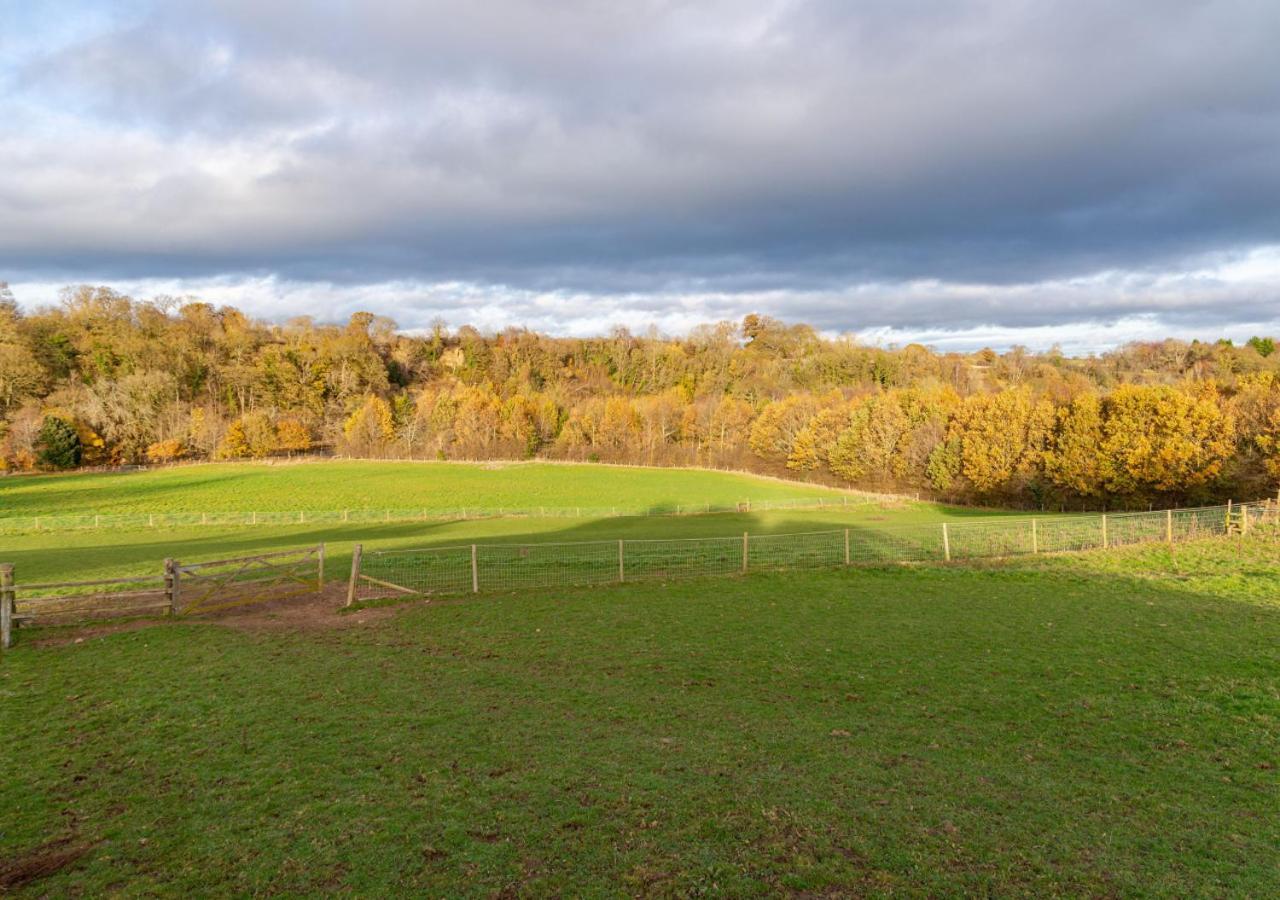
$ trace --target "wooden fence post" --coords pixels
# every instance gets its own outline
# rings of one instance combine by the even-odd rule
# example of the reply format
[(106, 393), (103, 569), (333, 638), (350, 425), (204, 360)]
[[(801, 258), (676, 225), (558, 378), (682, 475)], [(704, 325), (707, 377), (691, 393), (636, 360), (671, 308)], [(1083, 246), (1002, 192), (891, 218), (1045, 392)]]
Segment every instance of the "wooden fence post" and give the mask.
[(742, 573), (746, 574), (748, 570), (749, 550), (749, 536), (748, 532), (743, 532), (742, 553)]
[(1248, 531), (1248, 504), (1243, 503), (1239, 506), (1241, 519), (1240, 532), (1241, 536), (1245, 536)]
[(944, 556), (944, 561), (949, 562), (951, 558), (949, 539), (948, 525), (944, 522), (942, 525), (942, 532)]
[(317, 592), (322, 591), (324, 586), (325, 572), (325, 545), (322, 541), (318, 546), (317, 577)]
[(850, 529), (846, 528), (844, 531), (844, 562), (845, 566), (850, 565)]
[(11, 645), (11, 636), (14, 599), (14, 566), (10, 564), (0, 564), (0, 649), (8, 649)]
[(620, 583), (625, 581), (624, 554), (624, 541), (621, 539), (618, 540), (618, 579)]
[(477, 544), (471, 544), (471, 563), (472, 585), (473, 593), (478, 593), (478, 559)]
[(353, 604), (355, 600), (362, 559), (362, 544), (357, 543), (353, 549), (351, 571), (345, 607), (349, 607)]
[(1172, 509), (1166, 509), (1166, 542), (1171, 545), (1173, 542), (1173, 524)]
[(1031, 550), (1032, 554), (1038, 554), (1038, 530), (1036, 518), (1032, 517), (1030, 521), (1031, 527)]
[(172, 558), (165, 558), (164, 563), (164, 575), (165, 591), (169, 605), (169, 616), (177, 615), (179, 609), (179, 576), (177, 562)]
[(1107, 517), (1105, 513), (1101, 513), (1101, 531), (1102, 549), (1108, 549), (1109, 545), (1107, 523)]

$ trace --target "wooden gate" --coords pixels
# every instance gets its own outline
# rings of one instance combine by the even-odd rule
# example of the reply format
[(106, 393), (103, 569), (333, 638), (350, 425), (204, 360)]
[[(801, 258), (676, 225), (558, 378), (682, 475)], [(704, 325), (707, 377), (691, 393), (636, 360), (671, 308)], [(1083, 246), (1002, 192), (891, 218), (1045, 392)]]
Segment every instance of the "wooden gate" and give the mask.
[(320, 591), (323, 586), (324, 544), (309, 548), (190, 564), (166, 561), (166, 578), (170, 585), (174, 612), (181, 615), (192, 615), (252, 604), (284, 599)]

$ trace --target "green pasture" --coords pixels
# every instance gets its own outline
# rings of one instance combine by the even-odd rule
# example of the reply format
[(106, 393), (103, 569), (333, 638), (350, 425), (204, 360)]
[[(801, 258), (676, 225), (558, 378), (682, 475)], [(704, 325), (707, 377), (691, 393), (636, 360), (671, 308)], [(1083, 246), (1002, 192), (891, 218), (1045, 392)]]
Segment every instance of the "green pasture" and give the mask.
[(0, 477), (0, 517), (181, 513), (331, 511), (348, 509), (567, 508), (579, 507), (636, 509), (734, 505), (743, 500), (772, 501), (806, 498), (840, 499), (842, 493), (822, 487), (708, 470), (609, 466), (587, 464), (320, 461), (209, 464), (124, 472)]
[(326, 543), (329, 577), (346, 578), (355, 542), (382, 549), (422, 547), (488, 541), (569, 541), (701, 537), (850, 528), (868, 529), (991, 516), (991, 512), (911, 502), (880, 503), (861, 500), (821, 488), (713, 471), (576, 465), (321, 462), (289, 465), (239, 464), (196, 466), (125, 473), (0, 478), (0, 515), (70, 514), (197, 510), (203, 505), (221, 511), (408, 507), (416, 504), (539, 507), (673, 506), (677, 503), (727, 505), (749, 498), (758, 501), (814, 497), (841, 503), (829, 508), (674, 516), (541, 516), (407, 522), (81, 529), (51, 532), (0, 533), (0, 562), (14, 563), (20, 582), (125, 577), (158, 573), (165, 557), (194, 562)]
[[(45, 647), (26, 633), (0, 663), (5, 777), (0, 780), (0, 889), (31, 896), (390, 895), (449, 896), (1276, 896), (1280, 887), (1280, 558), (1273, 537), (1258, 536), (980, 565), (818, 571), (502, 595), (354, 612), (330, 629), (237, 628), (211, 621), (177, 621)], [(698, 520), (671, 520), (672, 529), (709, 528)], [(261, 531), (221, 540), (258, 541)]]

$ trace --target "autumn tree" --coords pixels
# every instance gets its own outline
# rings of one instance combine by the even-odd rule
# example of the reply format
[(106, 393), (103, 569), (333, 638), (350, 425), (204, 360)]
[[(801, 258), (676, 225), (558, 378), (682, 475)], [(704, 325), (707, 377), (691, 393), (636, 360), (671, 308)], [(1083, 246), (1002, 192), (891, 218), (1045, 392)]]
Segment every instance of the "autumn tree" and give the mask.
[(311, 435), (308, 430), (301, 422), (294, 418), (286, 418), (278, 421), (275, 427), (276, 431), (275, 444), (278, 449), (287, 452), (305, 452), (311, 449), (312, 445)]
[(847, 428), (851, 418), (849, 409), (844, 403), (820, 409), (796, 435), (786, 462), (787, 468), (800, 471), (809, 471), (829, 466), (831, 453), (835, 451), (840, 434)]
[(1109, 458), (1101, 451), (1105, 435), (1102, 399), (1095, 393), (1085, 393), (1076, 397), (1066, 406), (1057, 411), (1055, 425), (1049, 448), (1045, 455), (1045, 472), (1049, 480), (1057, 487), (1068, 494), (1083, 497), (1096, 497), (1106, 489), (1111, 480)]
[(910, 422), (895, 394), (880, 394), (869, 397), (855, 407), (849, 416), (847, 426), (838, 434), (830, 451), (830, 465), (834, 473), (851, 482), (869, 478), (882, 482), (892, 477), (892, 466), (910, 426)]
[(502, 402), (489, 384), (464, 387), (459, 393), (453, 424), (453, 434), (455, 445), (468, 455), (475, 457), (482, 457), (498, 447), (502, 424)]
[(755, 412), (751, 404), (740, 398), (730, 395), (725, 395), (714, 401), (703, 439), (705, 446), (723, 456), (738, 452), (746, 446)]
[(186, 449), (179, 440), (170, 438), (150, 445), (146, 451), (146, 457), (149, 462), (159, 464), (174, 462), (186, 455)]
[(376, 396), (369, 396), (347, 419), (343, 426), (343, 436), (347, 450), (354, 456), (373, 457), (380, 456), (394, 439), (395, 435), (391, 410), (386, 401)]
[(253, 410), (240, 417), (239, 421), (244, 437), (248, 456), (257, 459), (265, 458), (278, 450), (277, 429), (269, 414), (261, 410)]
[(755, 454), (766, 461), (784, 463), (790, 455), (797, 437), (808, 425), (820, 407), (819, 401), (809, 394), (793, 394), (769, 403), (754, 420), (749, 437), (749, 446)]
[(1036, 401), (1027, 389), (972, 395), (960, 405), (951, 423), (949, 438), (957, 440), (959, 451), (959, 472), (979, 495), (1012, 494), (1028, 486), (1042, 469), (1044, 454), (1053, 423), (1053, 409), (1046, 401)]
[(185, 416), (178, 401), (176, 380), (170, 373), (159, 371), (133, 372), (114, 380), (102, 379), (92, 385), (85, 406), (87, 416), (94, 428), (106, 438), (126, 461), (143, 459), (147, 446), (167, 436), (161, 433)]
[(1223, 408), (1217, 391), (1208, 386), (1193, 393), (1173, 386), (1121, 385), (1105, 401), (1105, 427), (1101, 450), (1110, 463), (1106, 488), (1117, 496), (1146, 499), (1161, 495), (1184, 495), (1205, 487), (1218, 477), (1234, 448), (1235, 418)]
[(248, 457), (251, 449), (241, 420), (236, 420), (228, 426), (216, 450), (216, 457), (222, 459), (238, 459)]
[(612, 455), (625, 450), (639, 440), (640, 430), (640, 419), (633, 403), (627, 396), (613, 395), (605, 399), (593, 443), (595, 447), (609, 450)]
[(1277, 407), (1258, 431), (1255, 441), (1263, 457), (1265, 471), (1270, 478), (1280, 481), (1280, 407)]
[(0, 416), (17, 407), (21, 401), (38, 393), (45, 381), (45, 374), (21, 329), (21, 316), (6, 283), (0, 282)]

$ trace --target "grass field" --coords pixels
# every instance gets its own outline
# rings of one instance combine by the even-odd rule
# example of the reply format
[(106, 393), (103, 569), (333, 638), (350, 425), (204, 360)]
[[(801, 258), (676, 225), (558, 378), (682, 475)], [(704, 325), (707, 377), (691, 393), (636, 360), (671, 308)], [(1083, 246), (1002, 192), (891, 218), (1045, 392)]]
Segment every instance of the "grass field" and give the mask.
[[(337, 462), (274, 466), (247, 464), (199, 466), (133, 473), (0, 478), (0, 515), (16, 515), (193, 510), (203, 505), (226, 511), (256, 509), (315, 510), (413, 505), (444, 497), (457, 506), (465, 495), (473, 505), (552, 506), (658, 505), (678, 502), (730, 504), (739, 499), (769, 500), (807, 496), (831, 498), (844, 496), (824, 489), (720, 472), (592, 466), (520, 464), (497, 469), (481, 465)], [(0, 534), (0, 562), (13, 562), (22, 581), (123, 577), (155, 573), (166, 556), (188, 562), (326, 543), (331, 577), (345, 578), (354, 542), (385, 548), (428, 546), (490, 540), (579, 540), (668, 537), (701, 537), (853, 527), (873, 528), (992, 514), (925, 503), (865, 504), (839, 508), (666, 517), (546, 517), (397, 523), (102, 529), (48, 533)]]
[(639, 508), (735, 504), (743, 500), (762, 501), (840, 496), (838, 492), (815, 486), (707, 470), (534, 463), (461, 464), (447, 463), (326, 461), (290, 464), (248, 463), (201, 465), (118, 473), (91, 473), (0, 478), (0, 516), (74, 515), (115, 513), (324, 511), (348, 509), (423, 508), (438, 509), (472, 508), (605, 507)]
[(431, 895), (749, 895), (787, 893), (1216, 896), (1275, 896), (1280, 890), (1280, 563), (1273, 540), (1259, 537), (983, 566), (837, 571), (537, 593), (355, 612), (341, 628), (305, 630), (176, 622), (49, 648), (22, 643), (0, 663), (0, 728), (7, 752), (0, 787), (0, 877), (15, 882), (44, 860), (59, 870), (26, 886), (32, 894), (423, 893)]

